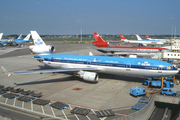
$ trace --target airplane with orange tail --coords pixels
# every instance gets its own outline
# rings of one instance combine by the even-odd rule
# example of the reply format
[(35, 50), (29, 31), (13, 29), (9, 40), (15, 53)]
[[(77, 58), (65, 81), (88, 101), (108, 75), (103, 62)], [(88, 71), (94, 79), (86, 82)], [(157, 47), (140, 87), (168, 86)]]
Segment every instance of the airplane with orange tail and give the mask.
[(126, 43), (139, 44), (140, 44), (144, 46), (151, 45), (162, 45), (165, 43), (161, 41), (149, 40), (143, 40), (137, 35), (136, 35), (138, 39), (139, 40), (128, 40), (121, 34), (120, 33), (121, 40)]
[(146, 34), (146, 38), (149, 40), (152, 40), (165, 42), (169, 41), (171, 40), (165, 39), (153, 39)]
[[(163, 50), (168, 50), (167, 48), (155, 47), (138, 47), (122, 46), (109, 46), (109, 42), (105, 42), (97, 32), (93, 32), (93, 36), (94, 34), (95, 41), (92, 42), (94, 45), (98, 47), (97, 50), (101, 52), (106, 53), (109, 55), (130, 55), (145, 56), (153, 56), (159, 52)], [(127, 40), (127, 38), (126, 40), (124, 36), (124, 41)], [(119, 35), (122, 36), (124, 35)]]
[(94, 46), (103, 47), (107, 47), (109, 44), (109, 42), (105, 42), (99, 35), (98, 33), (94, 32), (93, 33), (94, 37), (96, 41), (93, 41), (92, 44), (96, 45)]

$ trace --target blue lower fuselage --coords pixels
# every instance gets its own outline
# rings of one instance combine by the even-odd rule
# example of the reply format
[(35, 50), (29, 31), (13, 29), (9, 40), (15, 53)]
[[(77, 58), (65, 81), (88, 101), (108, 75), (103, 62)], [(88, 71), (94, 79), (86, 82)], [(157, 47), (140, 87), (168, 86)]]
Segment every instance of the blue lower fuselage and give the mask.
[(178, 71), (172, 64), (162, 61), (153, 59), (135, 58), (118, 57), (100, 56), (77, 55), (64, 54), (53, 54), (49, 55), (34, 55), (34, 58), (43, 58), (43, 61), (40, 61), (47, 65), (56, 68), (86, 68), (88, 67), (99, 68), (99, 71), (96, 72), (99, 72), (113, 74), (126, 75), (130, 76), (149, 77), (155, 77), (168, 76), (172, 76), (178, 73)]

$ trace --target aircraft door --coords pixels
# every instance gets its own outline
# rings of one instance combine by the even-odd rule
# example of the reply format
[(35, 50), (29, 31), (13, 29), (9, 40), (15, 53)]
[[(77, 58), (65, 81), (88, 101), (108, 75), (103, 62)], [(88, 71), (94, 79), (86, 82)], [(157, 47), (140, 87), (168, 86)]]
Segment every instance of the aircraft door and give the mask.
[(91, 61), (87, 61), (87, 67), (91, 67)]
[(48, 64), (51, 64), (52, 58), (48, 58)]
[(131, 63), (127, 63), (126, 66), (126, 71), (130, 71), (131, 65)]
[(48, 58), (48, 61), (51, 61), (52, 59), (53, 58)]
[(158, 73), (162, 73), (162, 67), (158, 67)]

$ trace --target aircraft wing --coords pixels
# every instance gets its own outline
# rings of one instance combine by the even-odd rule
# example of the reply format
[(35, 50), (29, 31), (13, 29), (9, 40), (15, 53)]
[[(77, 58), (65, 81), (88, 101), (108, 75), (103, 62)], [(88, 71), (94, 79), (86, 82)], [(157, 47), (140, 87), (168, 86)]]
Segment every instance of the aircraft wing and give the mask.
[(1, 67), (6, 74), (8, 74), (8, 78), (11, 74), (12, 75), (25, 74), (29, 74), (42, 73), (59, 72), (77, 72), (82, 70), (83, 71), (99, 71), (99, 68), (90, 68), (92, 67), (86, 68), (72, 68), (58, 69), (48, 69), (44, 70), (30, 71), (15, 72), (8, 72), (2, 65)]
[(37, 58), (31, 57), (21, 56), (17, 56), (21, 58), (33, 59), (40, 60), (44, 60), (44, 58)]

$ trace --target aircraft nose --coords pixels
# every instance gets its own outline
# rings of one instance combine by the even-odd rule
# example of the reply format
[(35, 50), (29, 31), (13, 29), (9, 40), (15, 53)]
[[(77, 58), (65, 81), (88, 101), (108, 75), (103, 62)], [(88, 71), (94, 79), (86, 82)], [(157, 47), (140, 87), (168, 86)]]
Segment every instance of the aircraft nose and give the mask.
[(179, 68), (175, 70), (177, 71), (174, 71), (175, 76), (177, 74), (178, 74), (180, 69)]
[(180, 71), (180, 68), (177, 68), (177, 75)]

